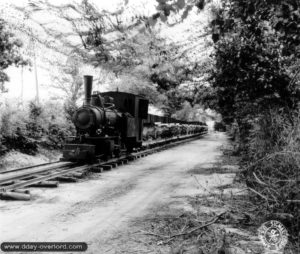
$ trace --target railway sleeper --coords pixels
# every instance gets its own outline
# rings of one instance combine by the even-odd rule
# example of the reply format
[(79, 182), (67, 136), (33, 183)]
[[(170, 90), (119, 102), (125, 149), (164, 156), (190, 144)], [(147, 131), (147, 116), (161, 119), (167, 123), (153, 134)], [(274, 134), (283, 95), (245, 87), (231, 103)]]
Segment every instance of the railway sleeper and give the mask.
[(58, 181), (42, 181), (38, 183), (35, 183), (28, 186), (31, 187), (40, 187), (38, 188), (42, 187), (49, 188), (54, 188), (58, 187), (59, 183)]
[(108, 164), (106, 165), (104, 165), (100, 166), (104, 169), (102, 170), (110, 170), (114, 167), (112, 165)]
[(0, 194), (0, 199), (5, 200), (14, 200), (27, 201), (31, 199), (31, 196), (29, 192), (29, 194), (25, 193), (20, 193), (11, 191), (7, 191)]
[(88, 174), (88, 171), (85, 171), (81, 172), (74, 172), (70, 174), (70, 176), (78, 178), (82, 178)]
[(123, 165), (128, 163), (128, 159), (121, 159), (118, 163), (119, 165)]
[(15, 189), (13, 190), (12, 191), (12, 192), (19, 193), (30, 194), (30, 191), (26, 189)]
[(78, 182), (78, 179), (73, 177), (67, 176), (60, 176), (53, 178), (53, 179), (60, 182)]
[(135, 156), (131, 155), (130, 155), (127, 157), (128, 161), (134, 161), (136, 159)]
[(90, 171), (96, 173), (102, 173), (103, 171), (103, 167), (101, 166), (94, 166), (90, 168)]

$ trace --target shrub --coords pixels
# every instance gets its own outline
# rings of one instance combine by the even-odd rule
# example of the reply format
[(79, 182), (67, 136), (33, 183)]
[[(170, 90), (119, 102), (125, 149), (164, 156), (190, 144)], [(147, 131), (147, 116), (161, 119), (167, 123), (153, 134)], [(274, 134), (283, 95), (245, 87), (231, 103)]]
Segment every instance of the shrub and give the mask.
[(61, 148), (67, 136), (73, 135), (75, 130), (72, 123), (66, 117), (62, 105), (52, 102), (47, 102), (44, 104), (39, 106), (32, 102), (23, 108), (17, 106), (15, 103), (11, 102), (1, 106), (0, 125), (1, 137), (0, 135), (1, 147), (1, 151), (6, 150), (15, 149), (25, 153), (33, 154), (37, 152), (38, 148), (38, 145), (48, 148), (54, 149)]
[(225, 132), (226, 130), (226, 125), (222, 122), (215, 122), (214, 125), (214, 130), (217, 131)]
[(33, 154), (37, 151), (37, 146), (34, 140), (30, 139), (29, 137), (25, 135), (27, 126), (26, 125), (26, 119), (28, 118), (27, 114), (24, 110), (20, 109), (13, 103), (7, 103), (1, 106), (0, 127), (1, 135), (2, 151), (8, 151), (11, 149), (17, 149), (21, 151), (26, 153)]
[(250, 133), (248, 148), (248, 154), (244, 156), (246, 182), (253, 192), (258, 196), (265, 201), (263, 211), (267, 217), (280, 214), (284, 214), (287, 218), (283, 221), (289, 229), (291, 236), (291, 240), (299, 244), (300, 214), (300, 205), (299, 203), (300, 197), (300, 112), (282, 112), (278, 110), (272, 110), (258, 119), (255, 123)]

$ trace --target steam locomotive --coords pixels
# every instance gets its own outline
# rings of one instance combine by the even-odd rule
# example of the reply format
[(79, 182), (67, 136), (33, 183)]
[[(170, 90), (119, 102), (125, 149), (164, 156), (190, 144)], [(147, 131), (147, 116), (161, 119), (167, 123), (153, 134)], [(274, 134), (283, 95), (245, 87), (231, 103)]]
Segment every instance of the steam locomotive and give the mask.
[(84, 87), (85, 97), (83, 106), (78, 109), (74, 114), (72, 120), (76, 128), (76, 136), (69, 138), (63, 149), (63, 159), (72, 161), (102, 159), (106, 160), (113, 157), (119, 157), (123, 149), (129, 153), (134, 149), (142, 146), (142, 140), (143, 124), (151, 123), (156, 120), (160, 120), (163, 122), (181, 122), (177, 120), (169, 118), (157, 119), (163, 117), (148, 115), (148, 106), (149, 102), (145, 97), (123, 92), (106, 92), (102, 93), (96, 92), (92, 93), (92, 88), (93, 76), (84, 76)]
[(125, 149), (129, 152), (142, 145), (142, 139), (143, 119), (146, 119), (148, 115), (148, 100), (141, 96), (122, 92), (109, 92), (101, 93), (97, 92), (92, 95), (92, 88), (93, 76), (84, 76), (84, 88), (85, 96), (84, 105), (75, 112), (72, 119), (75, 126), (77, 135), (68, 140), (68, 143), (64, 145), (63, 154), (63, 158), (67, 160), (87, 160), (99, 157), (106, 159), (113, 157), (119, 157), (121, 150)]

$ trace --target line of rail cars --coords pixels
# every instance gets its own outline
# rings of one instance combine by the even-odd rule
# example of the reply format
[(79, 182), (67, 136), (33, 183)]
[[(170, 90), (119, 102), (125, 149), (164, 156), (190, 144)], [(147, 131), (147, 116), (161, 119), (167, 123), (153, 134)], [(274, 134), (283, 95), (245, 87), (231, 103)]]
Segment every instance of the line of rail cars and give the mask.
[(176, 123), (179, 124), (196, 125), (200, 126), (200, 125), (204, 127), (205, 126), (207, 126), (206, 123), (205, 123), (198, 121), (183, 121), (168, 117), (164, 116), (160, 116), (156, 115), (148, 114), (148, 116), (146, 120), (144, 121), (144, 125), (151, 125), (155, 123), (172, 124)]
[[(151, 124), (155, 122), (170, 123), (184, 123), (174, 119), (152, 115), (148, 114), (148, 101), (145, 97), (128, 93), (120, 92), (107, 92), (101, 93), (97, 92), (92, 94), (92, 88), (93, 76), (84, 76), (84, 85), (85, 97), (83, 106), (76, 110), (73, 116), (73, 122), (76, 128), (76, 136), (69, 137), (67, 142), (64, 146), (63, 153), (64, 160), (92, 160), (97, 158), (106, 159), (114, 157), (119, 157), (122, 150), (130, 152), (135, 148), (141, 147), (142, 143), (142, 138), (143, 124)], [(196, 121), (189, 124), (201, 124)]]

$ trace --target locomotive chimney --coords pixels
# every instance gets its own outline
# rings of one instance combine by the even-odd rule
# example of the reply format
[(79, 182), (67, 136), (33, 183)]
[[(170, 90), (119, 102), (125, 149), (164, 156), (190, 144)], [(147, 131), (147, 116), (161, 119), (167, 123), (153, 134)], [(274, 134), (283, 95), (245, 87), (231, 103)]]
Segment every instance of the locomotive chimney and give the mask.
[(85, 98), (84, 105), (90, 105), (91, 99), (92, 90), (93, 76), (85, 75), (84, 78), (84, 88)]

